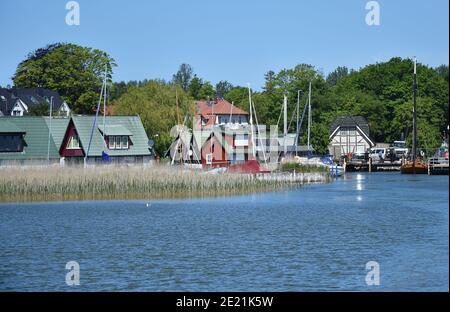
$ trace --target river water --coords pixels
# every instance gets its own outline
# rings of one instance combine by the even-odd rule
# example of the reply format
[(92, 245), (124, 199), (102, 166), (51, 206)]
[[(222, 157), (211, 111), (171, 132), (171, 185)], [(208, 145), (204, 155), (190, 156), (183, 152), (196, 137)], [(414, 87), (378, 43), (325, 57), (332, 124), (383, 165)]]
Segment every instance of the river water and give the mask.
[[(115, 291), (381, 291), (387, 290), (414, 291), (449, 291), (449, 176), (403, 175), (396, 173), (373, 173), (369, 174), (350, 174), (329, 184), (311, 185), (288, 191), (221, 198), (184, 200), (68, 202), (16, 204), (0, 204), (0, 290)], [(78, 261), (80, 268), (80, 286), (66, 286), (67, 261)], [(366, 285), (366, 274), (377, 273), (366, 267), (368, 261), (376, 261), (379, 266), (379, 285)]]

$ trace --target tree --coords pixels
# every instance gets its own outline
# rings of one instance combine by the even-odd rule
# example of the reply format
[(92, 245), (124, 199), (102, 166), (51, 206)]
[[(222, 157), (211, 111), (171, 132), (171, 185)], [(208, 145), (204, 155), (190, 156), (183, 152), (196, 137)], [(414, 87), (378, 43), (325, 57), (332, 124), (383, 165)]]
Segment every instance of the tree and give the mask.
[(33, 116), (48, 116), (49, 114), (49, 110), (50, 106), (47, 102), (43, 101), (45, 102), (40, 102), (40, 103), (34, 106), (31, 106), (28, 111), (28, 115)]
[(448, 84), (449, 80), (449, 66), (444, 64), (435, 68), (435, 70), (439, 76), (443, 78)]
[(216, 93), (218, 97), (223, 98), (227, 92), (228, 93), (233, 87), (233, 85), (227, 81), (220, 81), (220, 82), (216, 84)]
[(172, 80), (174, 84), (177, 84), (181, 86), (184, 91), (188, 91), (189, 86), (192, 79), (193, 74), (193, 70), (191, 66), (188, 64), (184, 63), (180, 65), (179, 69), (176, 74), (173, 75), (173, 79)]
[(113, 101), (121, 97), (127, 90), (129, 86), (129, 84), (128, 84), (123, 81), (119, 82), (113, 83), (110, 89), (109, 94), (110, 100)]
[(112, 68), (116, 65), (113, 59), (106, 53), (100, 50), (66, 43), (56, 43), (36, 50), (28, 55), (26, 59), (19, 64), (13, 77), (12, 77), (15, 87), (22, 88), (27, 88), (42, 87), (58, 91), (74, 112), (84, 114), (91, 113), (93, 108), (98, 100), (105, 70), (107, 71), (107, 78), (110, 83), (112, 75)]
[[(117, 100), (113, 104), (114, 110), (117, 114), (134, 115), (139, 115), (149, 138), (155, 140), (155, 147), (159, 154), (165, 154), (173, 139), (170, 135), (170, 129), (177, 124), (178, 118), (183, 119), (184, 114), (191, 114), (193, 111), (193, 99), (178, 85), (172, 85), (164, 84), (159, 81), (150, 81), (140, 86), (130, 86), (126, 92)], [(178, 97), (178, 109), (175, 101)], [(176, 115), (179, 110), (179, 116)]]
[(199, 100), (201, 99), (200, 95), (200, 91), (203, 85), (203, 81), (195, 75), (193, 79), (191, 81), (188, 88), (188, 92), (195, 100)]
[(271, 94), (274, 90), (275, 85), (274, 87), (275, 81), (274, 83), (275, 77), (275, 72), (271, 70), (265, 74), (265, 84), (264, 89), (267, 93)]
[(216, 94), (214, 88), (210, 82), (204, 82), (201, 87), (199, 91), (198, 96), (201, 99), (214, 99)]
[(343, 66), (344, 67), (339, 66), (332, 72), (327, 76), (326, 81), (329, 86), (333, 86), (337, 84), (338, 81), (349, 74), (349, 71), (347, 67)]

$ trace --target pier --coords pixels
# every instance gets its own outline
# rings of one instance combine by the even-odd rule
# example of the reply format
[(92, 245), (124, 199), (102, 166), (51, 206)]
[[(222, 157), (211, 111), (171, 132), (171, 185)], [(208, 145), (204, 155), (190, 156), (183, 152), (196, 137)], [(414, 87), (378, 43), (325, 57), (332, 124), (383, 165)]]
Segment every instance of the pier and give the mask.
[[(370, 158), (369, 161), (350, 161), (345, 163), (345, 170), (348, 172), (369, 172), (392, 171), (399, 171), (402, 164), (402, 160), (392, 161), (385, 161), (387, 160), (381, 162), (377, 161), (370, 161)], [(428, 175), (449, 175), (449, 160), (442, 157), (433, 157), (428, 160)]]
[(449, 160), (441, 157), (433, 157), (435, 158), (430, 158), (428, 162), (428, 174), (431, 175), (449, 175)]
[(367, 161), (349, 161), (345, 163), (345, 170), (348, 172), (367, 172), (390, 171), (399, 171), (402, 164), (401, 160), (393, 161), (387, 161), (389, 160), (381, 161), (373, 161), (370, 159)]

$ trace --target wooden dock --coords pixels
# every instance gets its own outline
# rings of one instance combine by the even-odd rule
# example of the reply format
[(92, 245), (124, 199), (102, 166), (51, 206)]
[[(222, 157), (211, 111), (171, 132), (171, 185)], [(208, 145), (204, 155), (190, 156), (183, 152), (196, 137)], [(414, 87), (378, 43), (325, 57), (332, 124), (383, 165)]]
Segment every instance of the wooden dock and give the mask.
[(428, 174), (431, 175), (449, 175), (449, 160), (440, 157), (436, 157), (434, 158), (430, 158), (428, 162)]
[(346, 170), (348, 172), (368, 172), (391, 171), (400, 171), (401, 163), (401, 161), (393, 161), (395, 162), (387, 161), (378, 162), (366, 161), (358, 161), (354, 162), (350, 161), (345, 164)]
[[(368, 172), (391, 171), (400, 171), (402, 163), (401, 161), (387, 161), (377, 162), (368, 160), (370, 161), (350, 161), (345, 164), (346, 172)], [(428, 160), (428, 175), (449, 175), (449, 160), (443, 158), (439, 158), (435, 157)]]

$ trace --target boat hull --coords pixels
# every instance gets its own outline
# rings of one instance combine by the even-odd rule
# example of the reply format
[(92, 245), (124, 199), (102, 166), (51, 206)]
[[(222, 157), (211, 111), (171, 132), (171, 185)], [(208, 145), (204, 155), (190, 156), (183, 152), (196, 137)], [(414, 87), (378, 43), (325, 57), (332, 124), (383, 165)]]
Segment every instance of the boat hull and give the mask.
[(428, 166), (425, 164), (419, 161), (416, 161), (415, 165), (413, 162), (408, 162), (401, 166), (400, 170), (402, 174), (428, 174)]

